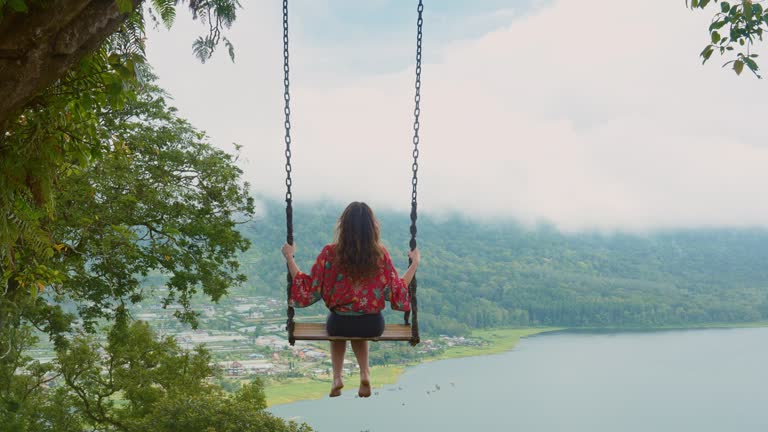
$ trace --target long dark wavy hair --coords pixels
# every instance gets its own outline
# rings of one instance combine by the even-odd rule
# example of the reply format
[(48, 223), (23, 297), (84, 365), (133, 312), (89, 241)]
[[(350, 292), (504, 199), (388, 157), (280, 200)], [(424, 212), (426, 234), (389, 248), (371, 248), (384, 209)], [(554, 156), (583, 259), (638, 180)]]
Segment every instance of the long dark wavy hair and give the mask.
[(370, 207), (365, 202), (351, 202), (344, 211), (338, 220), (335, 231), (335, 263), (344, 274), (354, 279), (371, 277), (378, 271), (383, 254), (382, 246), (380, 244), (380, 225)]

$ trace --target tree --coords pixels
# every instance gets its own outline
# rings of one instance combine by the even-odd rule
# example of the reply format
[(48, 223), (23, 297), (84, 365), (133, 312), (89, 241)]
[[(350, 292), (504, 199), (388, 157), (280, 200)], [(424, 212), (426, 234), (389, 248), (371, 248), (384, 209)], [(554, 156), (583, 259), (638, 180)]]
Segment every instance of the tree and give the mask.
[[(56, 281), (57, 276), (49, 272), (45, 263), (58, 252), (47, 226), (56, 214), (51, 192), (58, 181), (58, 175), (72, 165), (84, 167), (102, 155), (113, 135), (101, 121), (105, 116), (123, 109), (147, 83), (149, 71), (144, 54), (145, 27), (148, 22), (161, 23), (169, 27), (173, 24), (179, 1), (153, 0), (144, 9), (140, 0), (0, 0), (0, 267), (1, 283), (8, 279), (10, 271), (19, 274), (18, 261), (36, 261), (40, 266), (26, 268), (25, 280), (34, 284), (47, 285)], [(194, 18), (205, 22), (209, 31), (194, 42), (193, 49), (201, 60), (209, 59), (221, 40), (229, 48), (230, 56), (234, 55), (232, 44), (222, 33), (235, 21), (238, 0), (188, 1)]]
[[(147, 293), (141, 281), (150, 275), (166, 287), (165, 304), (176, 302), (183, 306), (177, 313), (180, 319), (194, 324), (196, 316), (191, 310), (191, 298), (199, 291), (215, 301), (244, 279), (236, 259), (249, 245), (235, 227), (252, 216), (253, 204), (234, 157), (207, 144), (204, 135), (176, 116), (174, 110), (167, 106), (159, 89), (147, 85), (120, 109), (104, 111), (93, 134), (102, 147), (102, 156), (85, 166), (62, 162), (55, 190), (50, 195), (57, 209), (56, 218), (46, 219), (44, 227), (54, 245), (50, 256), (38, 255), (23, 242), (14, 245), (15, 258), (14, 267), (4, 267), (5, 287), (0, 302), (0, 407), (15, 406), (12, 389), (20, 371), (39, 371), (36, 376), (43, 377), (51, 370), (28, 360), (24, 355), (34, 329), (47, 333), (61, 353), (71, 349), (71, 336), (77, 328), (95, 332), (97, 322), (127, 321), (127, 304), (140, 301)], [(16, 130), (23, 131), (33, 123), (49, 116), (32, 116)]]
[(195, 130), (185, 121), (175, 116), (175, 110), (167, 107), (157, 88), (148, 88), (145, 95), (121, 111), (102, 119), (105, 128), (115, 136), (109, 153), (88, 167), (67, 173), (66, 186), (56, 193), (55, 200), (61, 204), (55, 221), (50, 227), (62, 251), (52, 267), (68, 277), (60, 285), (62, 291), (76, 299), (88, 299), (87, 304), (80, 304), (79, 315), (84, 319), (105, 317), (104, 309), (119, 313), (124, 301), (137, 302), (142, 299), (141, 278), (150, 275), (158, 276), (168, 290), (163, 302), (166, 306), (177, 301), (184, 309), (176, 313), (183, 321), (195, 323), (195, 315), (190, 311), (192, 295), (200, 291), (215, 302), (231, 287), (246, 280), (239, 270), (238, 254), (246, 250), (249, 244), (235, 228), (237, 224), (248, 220), (253, 211), (253, 201), (248, 192), (248, 185), (240, 182), (241, 170), (235, 166), (235, 157), (213, 147), (205, 141), (204, 134)]
[(751, 52), (753, 45), (763, 41), (763, 33), (768, 31), (768, 10), (764, 9), (761, 3), (750, 0), (735, 0), (734, 5), (727, 1), (715, 0), (687, 0), (687, 3), (691, 9), (705, 9), (709, 6), (720, 9), (716, 13), (708, 29), (710, 43), (706, 45), (700, 55), (705, 63), (711, 58), (712, 54), (716, 52), (729, 58), (723, 66), (730, 65), (736, 74), (740, 75), (745, 67), (760, 79), (759, 66), (756, 60), (758, 54)]
[(21, 431), (65, 431), (70, 432), (105, 431), (138, 432), (142, 431), (295, 432), (309, 432), (309, 426), (284, 421), (266, 412), (266, 401), (262, 382), (257, 379), (243, 386), (232, 395), (228, 395), (218, 386), (207, 382), (216, 374), (209, 351), (199, 347), (192, 351), (182, 350), (170, 336), (159, 340), (146, 323), (118, 320), (110, 330), (104, 344), (89, 336), (78, 336), (64, 349), (59, 349), (55, 365), (44, 371), (42, 366), (34, 364), (26, 375), (17, 375), (0, 408), (0, 423)]
[[(145, 10), (142, 6), (142, 0), (0, 0), (0, 96), (0, 125), (15, 117), (18, 111), (42, 91), (66, 74), (71, 68), (88, 55), (97, 50), (108, 37), (116, 32), (132, 36), (144, 36)], [(195, 52), (203, 61), (209, 58), (220, 41), (224, 41), (233, 56), (232, 45), (222, 33), (234, 21), (239, 4), (237, 0), (203, 1), (192, 0), (187, 3), (195, 19), (201, 18), (209, 28), (208, 34), (197, 39), (193, 46)], [(160, 20), (168, 26), (172, 25), (179, 0), (152, 0), (146, 11), (152, 21)], [(134, 41), (140, 42), (143, 37), (133, 37)], [(138, 46), (143, 48), (143, 41)]]

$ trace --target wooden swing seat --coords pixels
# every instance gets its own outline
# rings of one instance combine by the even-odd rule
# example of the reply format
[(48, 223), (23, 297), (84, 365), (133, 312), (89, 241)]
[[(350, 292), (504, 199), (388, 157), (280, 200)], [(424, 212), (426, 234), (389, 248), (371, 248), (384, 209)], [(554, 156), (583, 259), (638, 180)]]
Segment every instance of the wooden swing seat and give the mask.
[(381, 336), (372, 338), (352, 337), (329, 336), (326, 331), (326, 327), (324, 323), (295, 323), (293, 335), (296, 340), (358, 340), (381, 341), (410, 341), (412, 336), (410, 325), (400, 324), (386, 324), (384, 332)]

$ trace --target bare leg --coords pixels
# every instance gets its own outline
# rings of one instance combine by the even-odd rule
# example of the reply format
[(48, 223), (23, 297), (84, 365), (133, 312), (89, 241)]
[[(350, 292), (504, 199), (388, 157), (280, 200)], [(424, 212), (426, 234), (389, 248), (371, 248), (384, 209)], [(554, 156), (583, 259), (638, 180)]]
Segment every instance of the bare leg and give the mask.
[(370, 374), (370, 370), (368, 356), (368, 341), (362, 340), (351, 340), (351, 345), (360, 369), (360, 386), (358, 394), (361, 397), (368, 397), (371, 395)]
[(340, 396), (343, 386), (342, 374), (344, 357), (346, 350), (346, 341), (343, 340), (339, 341), (335, 340), (330, 342), (331, 359), (333, 370), (333, 379), (332, 388), (329, 396), (332, 397)]

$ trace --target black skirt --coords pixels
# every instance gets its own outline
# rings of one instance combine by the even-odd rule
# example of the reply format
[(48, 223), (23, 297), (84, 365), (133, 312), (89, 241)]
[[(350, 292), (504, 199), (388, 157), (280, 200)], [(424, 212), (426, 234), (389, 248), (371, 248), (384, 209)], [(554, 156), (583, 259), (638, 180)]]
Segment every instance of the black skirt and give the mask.
[(358, 315), (341, 315), (332, 311), (328, 316), (326, 325), (328, 336), (354, 337), (360, 337), (367, 338), (380, 336), (384, 333), (385, 323), (382, 313)]

